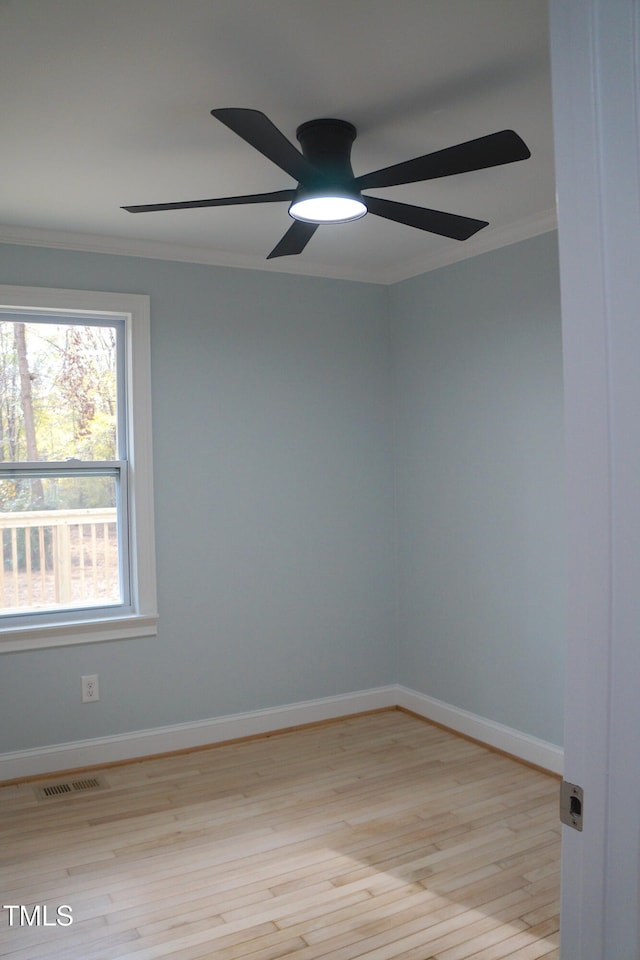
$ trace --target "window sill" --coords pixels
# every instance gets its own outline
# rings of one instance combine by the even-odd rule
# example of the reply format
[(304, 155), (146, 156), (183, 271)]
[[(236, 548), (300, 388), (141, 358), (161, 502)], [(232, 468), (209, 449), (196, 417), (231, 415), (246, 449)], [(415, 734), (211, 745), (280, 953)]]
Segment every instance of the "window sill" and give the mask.
[(145, 636), (153, 636), (157, 634), (158, 615), (130, 615), (105, 619), (63, 622), (45, 625), (27, 625), (0, 631), (0, 652), (11, 652), (105, 641), (126, 639)]

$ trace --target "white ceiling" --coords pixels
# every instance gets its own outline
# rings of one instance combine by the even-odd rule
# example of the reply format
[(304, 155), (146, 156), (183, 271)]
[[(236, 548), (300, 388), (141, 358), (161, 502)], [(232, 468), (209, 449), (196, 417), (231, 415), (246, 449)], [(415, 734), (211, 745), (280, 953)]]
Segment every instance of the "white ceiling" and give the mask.
[[(389, 283), (554, 227), (555, 201), (546, 0), (0, 0), (0, 240), (133, 254)], [(506, 128), (516, 129), (533, 154), (524, 162), (428, 182), (373, 191), (376, 195), (491, 221), (490, 226), (463, 244), (370, 216), (353, 223), (321, 227), (301, 255), (266, 262), (265, 257), (290, 225), (286, 203), (131, 215), (119, 206), (279, 190), (296, 186), (289, 177), (209, 114), (213, 107), (246, 107), (263, 110), (293, 143), (297, 126), (306, 120), (329, 115), (353, 122), (359, 131), (351, 156), (356, 175)]]

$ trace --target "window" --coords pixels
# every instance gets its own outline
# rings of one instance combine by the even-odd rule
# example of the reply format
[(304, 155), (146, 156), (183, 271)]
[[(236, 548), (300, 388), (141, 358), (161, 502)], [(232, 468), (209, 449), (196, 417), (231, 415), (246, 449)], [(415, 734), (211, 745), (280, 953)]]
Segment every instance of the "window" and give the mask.
[(149, 301), (145, 296), (0, 286), (0, 651), (155, 634), (157, 620), (155, 584), (150, 403)]

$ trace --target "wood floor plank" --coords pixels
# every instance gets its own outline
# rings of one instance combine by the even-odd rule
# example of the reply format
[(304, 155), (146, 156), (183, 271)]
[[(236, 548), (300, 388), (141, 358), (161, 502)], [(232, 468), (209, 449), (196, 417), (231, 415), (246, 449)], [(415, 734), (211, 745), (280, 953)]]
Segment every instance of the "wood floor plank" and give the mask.
[(104, 771), (107, 788), (79, 796), (38, 801), (30, 783), (0, 787), (0, 863), (5, 904), (46, 905), (52, 917), (61, 903), (73, 907), (73, 925), (9, 925), (6, 911), (0, 911), (0, 954), (8, 960), (493, 960), (552, 960), (558, 956), (559, 830), (557, 819), (557, 780), (398, 710), (375, 713), (203, 750), (112, 767)]

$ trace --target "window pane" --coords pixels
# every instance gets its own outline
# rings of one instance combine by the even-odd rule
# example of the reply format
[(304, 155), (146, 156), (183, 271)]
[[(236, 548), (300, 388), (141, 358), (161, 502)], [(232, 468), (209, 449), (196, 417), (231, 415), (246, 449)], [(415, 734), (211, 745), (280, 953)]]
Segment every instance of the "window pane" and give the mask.
[(0, 324), (0, 461), (60, 461), (71, 458), (87, 461), (117, 459), (117, 402), (116, 347), (117, 331), (116, 326), (4, 320)]
[(122, 603), (121, 566), (117, 530), (117, 477), (110, 476), (74, 476), (0, 480), (0, 532), (2, 539), (2, 561), (0, 565), (0, 615), (86, 607), (104, 606)]

